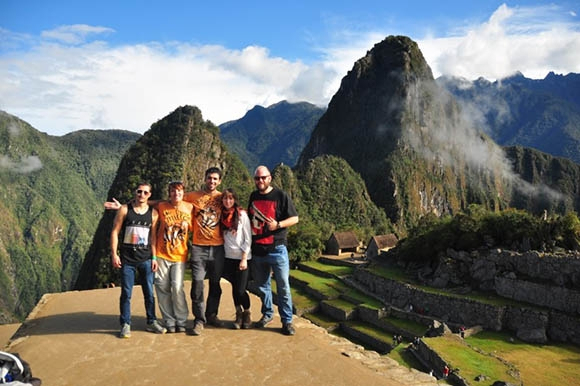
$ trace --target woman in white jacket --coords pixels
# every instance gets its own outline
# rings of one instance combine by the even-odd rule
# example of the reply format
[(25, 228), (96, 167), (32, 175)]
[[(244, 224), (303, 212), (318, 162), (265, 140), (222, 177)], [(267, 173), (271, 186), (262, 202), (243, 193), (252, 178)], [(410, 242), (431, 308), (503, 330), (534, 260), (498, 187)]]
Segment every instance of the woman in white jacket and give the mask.
[(236, 311), (236, 319), (234, 323), (234, 329), (246, 329), (251, 328), (250, 299), (247, 290), (247, 285), (249, 277), (248, 261), (251, 259), (251, 245), (252, 239), (250, 222), (246, 211), (239, 206), (238, 198), (233, 189), (229, 188), (223, 191), (222, 200), (221, 226), (223, 231), (225, 255), (224, 270), (223, 276), (231, 282), (233, 299)]

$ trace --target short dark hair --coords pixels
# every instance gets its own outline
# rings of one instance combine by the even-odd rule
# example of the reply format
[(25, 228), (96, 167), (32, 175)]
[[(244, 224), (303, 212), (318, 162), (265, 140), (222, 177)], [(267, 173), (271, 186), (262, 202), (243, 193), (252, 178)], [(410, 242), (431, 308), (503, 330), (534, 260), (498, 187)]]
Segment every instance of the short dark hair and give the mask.
[(207, 169), (205, 173), (205, 178), (207, 178), (210, 174), (214, 174), (215, 173), (219, 175), (220, 181), (222, 177), (222, 172), (220, 168), (216, 167), (211, 167)]
[(152, 189), (152, 185), (149, 183), (145, 181), (141, 181), (136, 184), (136, 187), (143, 186), (148, 186), (151, 191)]

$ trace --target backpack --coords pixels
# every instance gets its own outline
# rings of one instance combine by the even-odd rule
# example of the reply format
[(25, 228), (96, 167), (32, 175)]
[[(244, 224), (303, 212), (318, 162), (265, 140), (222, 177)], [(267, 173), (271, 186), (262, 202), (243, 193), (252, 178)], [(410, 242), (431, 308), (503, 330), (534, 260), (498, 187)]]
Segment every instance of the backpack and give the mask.
[(24, 385), (41, 386), (41, 381), (37, 378), (33, 378), (30, 368), (27, 362), (21, 360), (18, 354), (13, 354), (6, 352), (0, 351), (0, 385), (4, 384), (7, 385)]

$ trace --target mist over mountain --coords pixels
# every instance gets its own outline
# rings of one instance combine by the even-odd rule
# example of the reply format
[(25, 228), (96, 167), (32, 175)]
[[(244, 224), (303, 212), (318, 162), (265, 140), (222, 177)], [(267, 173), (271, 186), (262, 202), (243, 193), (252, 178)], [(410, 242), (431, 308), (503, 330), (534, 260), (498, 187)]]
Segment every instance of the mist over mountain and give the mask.
[(250, 110), (241, 119), (220, 124), (221, 138), (232, 151), (240, 157), (249, 170), (253, 171), (258, 165), (263, 164), (271, 168), (280, 163), (293, 167), (307, 142), (314, 127), (325, 110), (306, 102), (292, 103), (282, 101), (268, 107), (256, 106)]
[[(572, 199), (559, 192), (558, 185), (533, 186), (515, 172), (503, 149), (491, 140), (463, 110), (451, 94), (437, 84), (416, 43), (407, 37), (390, 36), (375, 46), (360, 59), (342, 80), (341, 85), (315, 129), (299, 160), (298, 167), (302, 168), (319, 155), (330, 154), (344, 158), (363, 178), (374, 202), (384, 208), (391, 221), (407, 227), (429, 212), (436, 215), (455, 214), (474, 202), (496, 211), (518, 203), (518, 207), (535, 211), (540, 210), (572, 209)], [(512, 201), (517, 191), (518, 201)]]
[(53, 137), (38, 131), (22, 120), (4, 112), (0, 112), (0, 190), (2, 219), (0, 226), (0, 323), (25, 317), (44, 293), (70, 290), (74, 283), (85, 252), (90, 244), (102, 206), (103, 186), (110, 185), (119, 161), (126, 148), (138, 138), (138, 134), (116, 130), (72, 133), (64, 137)]
[(443, 87), (453, 94), (462, 108), (463, 113), (473, 119), (481, 129), (499, 144), (509, 146), (518, 145), (534, 148), (553, 155), (567, 158), (580, 163), (580, 74), (569, 74), (565, 76), (550, 73), (542, 80), (529, 79), (520, 74), (493, 82), (481, 78), (473, 82), (465, 79), (450, 77), (442, 77), (436, 80)]

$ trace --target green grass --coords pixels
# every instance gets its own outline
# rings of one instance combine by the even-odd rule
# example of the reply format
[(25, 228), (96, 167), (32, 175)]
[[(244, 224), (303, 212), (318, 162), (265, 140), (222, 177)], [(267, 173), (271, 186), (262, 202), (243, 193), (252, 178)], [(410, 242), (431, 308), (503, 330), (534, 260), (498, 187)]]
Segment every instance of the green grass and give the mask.
[(345, 323), (350, 327), (357, 330), (362, 332), (369, 336), (382, 341), (386, 343), (391, 344), (393, 339), (390, 333), (381, 329), (366, 323), (357, 321), (349, 321)]
[(355, 289), (350, 288), (345, 293), (346, 296), (354, 300), (359, 304), (363, 304), (373, 309), (381, 309), (385, 307), (385, 305), (379, 301)]
[(340, 266), (336, 265), (326, 264), (316, 261), (308, 261), (300, 264), (315, 269), (319, 271), (328, 273), (332, 274), (336, 276), (347, 276), (352, 274), (354, 270), (354, 267)]
[(511, 336), (507, 333), (491, 332), (484, 331), (465, 339), (466, 343), (485, 352), (503, 359), (513, 364), (517, 369), (524, 384), (544, 386), (569, 385), (577, 384), (580, 379), (580, 348), (570, 344), (559, 344), (541, 345), (525, 343), (516, 339), (510, 340)]
[(429, 369), (422, 368), (423, 366), (412, 353), (407, 350), (408, 344), (403, 343), (394, 347), (392, 351), (387, 354), (388, 357), (396, 361), (401, 365), (408, 368), (413, 368), (418, 369), (422, 371), (428, 372)]
[[(422, 338), (424, 342), (437, 352), (450, 366), (452, 370), (457, 369), (459, 375), (471, 383), (475, 382), (475, 378), (479, 375), (485, 375), (489, 379), (478, 382), (477, 384), (483, 386), (490, 386), (496, 381), (500, 380), (511, 383), (520, 384), (518, 378), (513, 376), (514, 372), (512, 367), (507, 364), (492, 356), (477, 351), (471, 348), (461, 339), (456, 336), (445, 336), (434, 338)], [(531, 384), (537, 385), (532, 382)]]
[(356, 307), (356, 305), (340, 298), (336, 299), (332, 299), (324, 302), (327, 303), (333, 306), (346, 312), (352, 312)]
[(339, 280), (334, 278), (325, 278), (306, 272), (298, 270), (290, 270), (290, 276), (307, 283), (308, 286), (324, 295), (330, 299), (337, 298), (340, 294), (348, 291), (349, 287), (344, 284)]
[(339, 324), (337, 321), (321, 313), (306, 313), (302, 316), (309, 320), (313, 323), (319, 326), (328, 330), (333, 330), (337, 328)]
[(429, 327), (422, 324), (408, 320), (399, 319), (389, 316), (382, 318), (388, 323), (400, 329), (408, 332), (416, 336), (423, 336)]

